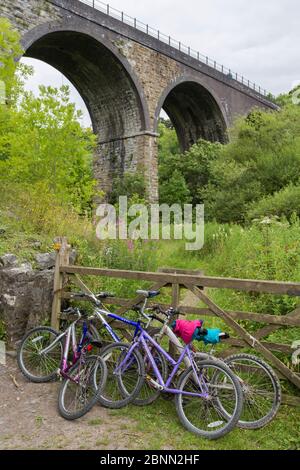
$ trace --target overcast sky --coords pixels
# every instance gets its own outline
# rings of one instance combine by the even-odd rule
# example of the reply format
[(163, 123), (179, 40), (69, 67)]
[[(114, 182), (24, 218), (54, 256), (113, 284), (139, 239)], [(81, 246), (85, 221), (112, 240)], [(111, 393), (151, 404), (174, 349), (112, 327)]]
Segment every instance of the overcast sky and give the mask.
[[(140, 0), (112, 0), (110, 5), (131, 15), (200, 52), (207, 55), (265, 88), (275, 94), (288, 91), (300, 81), (300, 0)], [(35, 66), (36, 72), (34, 77), (27, 86), (36, 91), (39, 83), (55, 85), (59, 85), (63, 82), (68, 83), (60, 74), (50, 67), (33, 60), (24, 59)], [(75, 89), (72, 93), (72, 98), (80, 107), (84, 106)], [(86, 125), (89, 121), (87, 115), (84, 120)]]

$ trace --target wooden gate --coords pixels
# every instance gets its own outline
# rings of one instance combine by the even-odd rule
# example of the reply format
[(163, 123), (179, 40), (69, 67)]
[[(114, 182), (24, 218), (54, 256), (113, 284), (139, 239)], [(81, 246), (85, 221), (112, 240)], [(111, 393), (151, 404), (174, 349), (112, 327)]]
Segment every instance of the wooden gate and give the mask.
[[(204, 316), (215, 316), (220, 318), (228, 325), (235, 335), (226, 341), (230, 349), (225, 351), (225, 356), (232, 352), (232, 348), (250, 348), (261, 354), (277, 371), (281, 377), (286, 379), (300, 390), (300, 374), (295, 372), (276, 356), (273, 352), (280, 352), (287, 356), (290, 361), (293, 351), (290, 345), (266, 341), (265, 337), (283, 327), (300, 327), (300, 308), (282, 316), (265, 313), (266, 314), (240, 311), (226, 311), (219, 306), (207, 295), (206, 288), (227, 289), (257, 293), (262, 293), (295, 296), (300, 296), (300, 283), (213, 277), (206, 276), (200, 271), (195, 272), (186, 270), (166, 269), (161, 269), (157, 272), (145, 272), (74, 266), (69, 265), (69, 248), (66, 239), (60, 239), (57, 249), (52, 316), (52, 324), (53, 328), (59, 328), (59, 324), (62, 299), (71, 297), (67, 287), (70, 275), (80, 289), (87, 293), (91, 292), (79, 275), (83, 275), (116, 278), (129, 280), (148, 281), (152, 284), (150, 289), (161, 289), (166, 287), (171, 288), (172, 304), (182, 315), (195, 314), (200, 318)], [(137, 303), (143, 300), (140, 295), (131, 299), (121, 298), (108, 298), (105, 303), (119, 306), (115, 313), (121, 315)], [(201, 301), (205, 304), (204, 308), (195, 307), (180, 304), (182, 288), (190, 291)], [(237, 321), (247, 320), (258, 323), (265, 325), (252, 335)], [(287, 404), (300, 405), (300, 398), (285, 395), (284, 400)], [(159, 304), (164, 308), (170, 305)]]

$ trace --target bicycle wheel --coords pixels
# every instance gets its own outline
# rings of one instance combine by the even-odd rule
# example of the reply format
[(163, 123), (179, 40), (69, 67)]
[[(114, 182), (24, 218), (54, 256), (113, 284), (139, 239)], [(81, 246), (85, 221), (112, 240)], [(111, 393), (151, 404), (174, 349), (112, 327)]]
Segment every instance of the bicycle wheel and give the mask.
[(256, 356), (245, 354), (239, 354), (226, 357), (225, 362), (237, 376), (241, 382), (244, 395), (244, 406), (242, 414), (239, 421), (238, 426), (245, 429), (258, 429), (270, 423), (275, 417), (279, 409), (281, 402), (281, 388), (279, 380), (273, 369), (264, 361)]
[(125, 406), (132, 402), (139, 394), (144, 382), (144, 376), (145, 372), (143, 359), (139, 351), (135, 350), (126, 361), (126, 363), (122, 364), (132, 344), (120, 343), (113, 343), (104, 348), (100, 353), (106, 364), (108, 373), (106, 384), (98, 400), (100, 404), (108, 408), (117, 409)]
[[(175, 397), (176, 408), (179, 418), (183, 425), (190, 431), (202, 437), (209, 439), (217, 439), (229, 433), (237, 424), (242, 411), (243, 401), (243, 394), (241, 386), (238, 380), (230, 368), (220, 361), (212, 360), (205, 360), (197, 363), (197, 373), (201, 387), (199, 384), (192, 367), (191, 367), (180, 376), (177, 387), (182, 392)], [(195, 393), (201, 393), (206, 392), (203, 397), (197, 397), (186, 395), (186, 392)], [(224, 417), (224, 413), (220, 411), (219, 406), (220, 402), (227, 409), (228, 416)]]
[(55, 330), (46, 326), (44, 327), (38, 327), (28, 332), (24, 337), (19, 347), (17, 354), (17, 360), (20, 370), (26, 378), (32, 382), (39, 383), (43, 383), (51, 381), (57, 378), (63, 353), (63, 345), (62, 340), (55, 344), (47, 354), (41, 354), (41, 351), (50, 346), (57, 338), (60, 334)]
[[(152, 379), (157, 383), (157, 378), (155, 374), (151, 363), (146, 353), (143, 358), (145, 370), (145, 379), (138, 397), (134, 399), (132, 403), (137, 406), (146, 406), (152, 403), (160, 396), (161, 392), (152, 384)], [(164, 355), (157, 350), (150, 347), (153, 358), (160, 373), (165, 383), (168, 376), (168, 365), (164, 356)]]
[[(68, 377), (63, 380), (59, 393), (58, 400), (58, 409), (61, 416), (68, 420), (74, 420), (80, 418), (90, 411), (93, 406), (97, 403), (98, 398), (107, 379), (107, 368), (105, 363), (101, 357), (97, 356), (91, 356), (83, 357), (83, 354), (80, 360), (71, 368), (68, 374)], [(95, 388), (95, 382), (97, 385)]]

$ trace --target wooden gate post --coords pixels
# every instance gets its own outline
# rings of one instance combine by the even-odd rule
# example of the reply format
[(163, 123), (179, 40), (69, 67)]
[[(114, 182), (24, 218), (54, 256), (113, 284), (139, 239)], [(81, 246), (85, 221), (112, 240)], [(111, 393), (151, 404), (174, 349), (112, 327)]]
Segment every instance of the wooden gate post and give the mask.
[(60, 266), (68, 266), (69, 264), (70, 248), (65, 237), (60, 237), (55, 239), (55, 243), (54, 246), (56, 250), (56, 254), (55, 271), (54, 278), (53, 301), (52, 306), (51, 325), (55, 330), (59, 330), (60, 323), (61, 303), (61, 293), (63, 288), (63, 284), (64, 274), (60, 272)]

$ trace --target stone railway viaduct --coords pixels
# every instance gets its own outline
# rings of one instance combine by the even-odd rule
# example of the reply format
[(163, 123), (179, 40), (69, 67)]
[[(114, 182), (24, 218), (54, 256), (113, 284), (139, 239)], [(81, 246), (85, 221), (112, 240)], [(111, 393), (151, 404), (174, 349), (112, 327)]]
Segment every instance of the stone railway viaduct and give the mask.
[(147, 34), (77, 0), (0, 0), (0, 15), (8, 18), (21, 34), (23, 47), (26, 56), (45, 61), (63, 73), (75, 86), (85, 102), (90, 114), (95, 132), (99, 136), (94, 168), (101, 189), (109, 192), (114, 177), (129, 172), (142, 171), (145, 177), (149, 199), (152, 203), (158, 199), (157, 151), (157, 129), (160, 112), (164, 109), (174, 124), (182, 150), (186, 150), (201, 137), (211, 141), (226, 142), (226, 131), (236, 116), (248, 114), (254, 107), (269, 109), (275, 108), (264, 96), (215, 69)]

